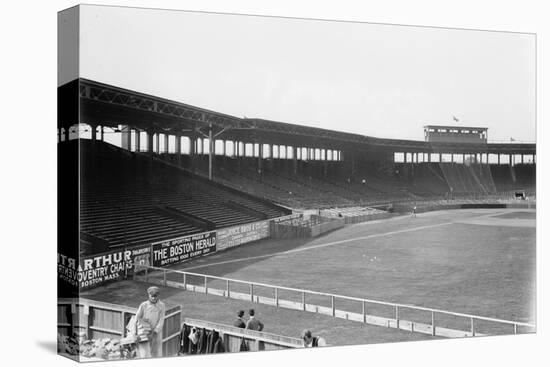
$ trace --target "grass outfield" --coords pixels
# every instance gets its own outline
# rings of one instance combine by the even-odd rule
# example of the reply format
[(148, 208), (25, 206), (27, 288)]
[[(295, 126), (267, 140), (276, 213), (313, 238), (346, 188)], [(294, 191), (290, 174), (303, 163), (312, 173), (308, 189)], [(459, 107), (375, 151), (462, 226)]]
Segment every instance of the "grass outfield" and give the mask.
[[(175, 266), (193, 272), (277, 285), (406, 304), (410, 304), (509, 320), (534, 323), (535, 308), (535, 243), (534, 210), (502, 209), (477, 209), (423, 213), (414, 218), (407, 216), (349, 226), (312, 240), (265, 240)], [(388, 341), (425, 339), (426, 336), (352, 322), (324, 316), (254, 304), (267, 324), (278, 326), (270, 331), (287, 335), (297, 335), (303, 327), (319, 330), (334, 344), (349, 344)], [(251, 303), (166, 289), (174, 302), (182, 303), (189, 313), (185, 316), (229, 323), (235, 310), (249, 308)], [(86, 293), (92, 298), (117, 297), (119, 283)], [(142, 299), (143, 284), (134, 284), (125, 286), (130, 293), (123, 298), (128, 302), (136, 302)], [(448, 326), (467, 327), (467, 325), (450, 325), (461, 321), (450, 321)], [(411, 314), (400, 317), (425, 317)], [(362, 331), (365, 337), (357, 337)]]

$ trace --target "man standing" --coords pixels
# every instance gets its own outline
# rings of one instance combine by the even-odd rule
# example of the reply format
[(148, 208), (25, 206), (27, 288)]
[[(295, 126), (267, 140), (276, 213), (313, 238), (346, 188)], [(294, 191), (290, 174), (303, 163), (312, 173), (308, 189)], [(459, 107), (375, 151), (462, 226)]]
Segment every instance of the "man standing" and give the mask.
[(249, 312), (249, 319), (246, 325), (246, 329), (248, 329), (258, 331), (262, 331), (264, 327), (263, 323), (259, 320), (255, 318), (255, 313), (254, 309), (250, 309)]
[(245, 328), (246, 326), (246, 325), (242, 318), (244, 314), (244, 312), (243, 310), (239, 310), (237, 314), (238, 318), (234, 321), (233, 326), (240, 328)]
[(162, 332), (165, 314), (165, 304), (159, 300), (159, 287), (153, 286), (147, 289), (148, 296), (148, 300), (140, 304), (136, 316), (139, 331), (141, 331), (140, 336), (144, 336), (148, 339), (138, 344), (138, 353), (140, 358), (158, 357), (162, 357)]

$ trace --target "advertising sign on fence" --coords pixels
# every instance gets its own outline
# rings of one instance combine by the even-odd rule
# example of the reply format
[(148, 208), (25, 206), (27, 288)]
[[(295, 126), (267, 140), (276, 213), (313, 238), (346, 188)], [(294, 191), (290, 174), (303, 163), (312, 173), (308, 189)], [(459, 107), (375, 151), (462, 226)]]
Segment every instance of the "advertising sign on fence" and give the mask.
[(216, 251), (216, 231), (211, 231), (178, 238), (171, 240), (155, 243), (151, 245), (152, 261), (152, 265), (156, 267), (160, 267), (185, 261), (195, 257), (211, 253)]
[(72, 285), (77, 286), (81, 289), (84, 289), (99, 285), (105, 282), (118, 279), (123, 275), (133, 271), (135, 264), (149, 265), (150, 249), (150, 245), (124, 249), (83, 257), (79, 263), (74, 259), (59, 253), (58, 254), (58, 275), (60, 279)]
[(269, 221), (261, 221), (222, 229), (217, 231), (218, 245), (218, 249), (221, 250), (265, 238), (269, 237), (270, 234)]

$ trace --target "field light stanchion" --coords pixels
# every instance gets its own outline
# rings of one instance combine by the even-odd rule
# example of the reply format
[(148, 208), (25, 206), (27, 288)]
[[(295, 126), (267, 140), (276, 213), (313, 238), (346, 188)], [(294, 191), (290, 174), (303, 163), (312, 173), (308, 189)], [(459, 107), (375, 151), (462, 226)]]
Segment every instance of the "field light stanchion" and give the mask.
[(363, 322), (366, 323), (366, 302), (364, 301), (362, 301), (362, 310), (363, 318)]
[(183, 273), (183, 286), (184, 290), (187, 290), (187, 284), (186, 273)]
[(207, 280), (207, 276), (204, 276), (204, 282), (205, 294), (208, 294)]
[(230, 298), (230, 287), (229, 280), (226, 280), (226, 292), (227, 298)]
[(278, 288), (275, 288), (275, 303), (276, 307), (279, 307), (279, 295)]
[(306, 304), (305, 300), (306, 298), (305, 291), (303, 291), (302, 294), (302, 301), (303, 311), (307, 310), (306, 309)]
[(519, 325), (515, 324), (514, 325), (514, 334), (517, 334), (517, 326)]
[(252, 283), (250, 283), (250, 291), (251, 301), (254, 302), (254, 288)]
[(333, 318), (335, 315), (335, 297), (333, 296), (331, 296), (331, 300), (332, 314)]
[(474, 325), (474, 319), (472, 316), (470, 319), (471, 328), (471, 332), (472, 336), (475, 336)]

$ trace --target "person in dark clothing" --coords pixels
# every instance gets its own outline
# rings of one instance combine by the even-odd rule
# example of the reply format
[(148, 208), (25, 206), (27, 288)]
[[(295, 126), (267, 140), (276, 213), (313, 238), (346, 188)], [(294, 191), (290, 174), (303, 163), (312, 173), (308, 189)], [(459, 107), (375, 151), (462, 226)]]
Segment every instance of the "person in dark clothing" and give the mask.
[(208, 348), (206, 353), (221, 353), (225, 352), (225, 349), (223, 343), (223, 339), (221, 338), (219, 334), (216, 330), (212, 330), (211, 334), (209, 335), (208, 342)]
[(208, 338), (209, 336), (207, 331), (205, 328), (201, 328), (199, 332), (199, 336), (197, 352), (199, 354), (203, 354), (207, 353), (208, 347)]
[(233, 326), (240, 328), (245, 328), (246, 326), (246, 325), (242, 318), (244, 316), (244, 312), (243, 310), (239, 310), (237, 314), (237, 319), (234, 321)]
[(239, 351), (241, 352), (245, 351), (249, 351), (249, 347), (247, 341), (243, 338), (241, 341), (240, 347)]
[(258, 331), (262, 331), (264, 327), (263, 323), (259, 320), (255, 318), (255, 313), (254, 309), (250, 309), (249, 312), (249, 316), (250, 316), (245, 328), (248, 329)]
[(188, 354), (190, 345), (189, 347), (190, 342), (189, 338), (188, 338), (191, 331), (190, 327), (184, 323), (181, 330), (180, 337), (180, 354)]

